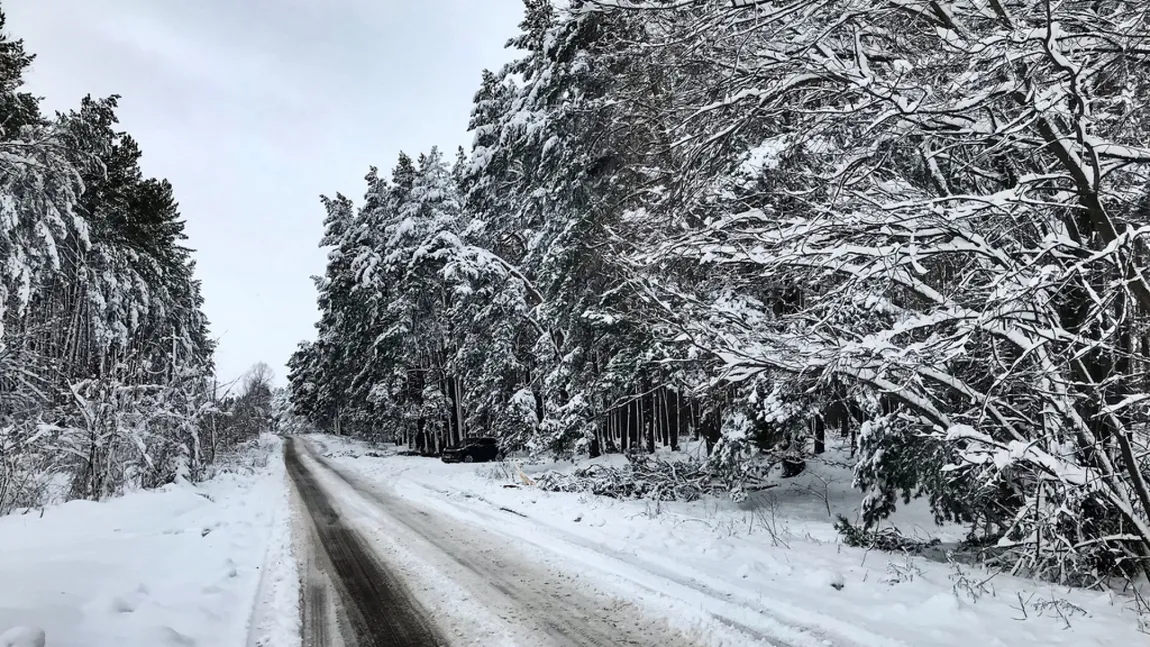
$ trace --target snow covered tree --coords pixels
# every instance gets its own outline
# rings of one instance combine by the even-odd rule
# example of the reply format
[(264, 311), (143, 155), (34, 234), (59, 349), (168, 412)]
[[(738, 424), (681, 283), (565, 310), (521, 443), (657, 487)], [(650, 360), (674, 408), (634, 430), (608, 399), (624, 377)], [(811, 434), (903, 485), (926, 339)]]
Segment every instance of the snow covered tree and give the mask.
[[(726, 73), (701, 78), (702, 95), (681, 111), (687, 182), (695, 182), (704, 197), (716, 170), (728, 178), (738, 173), (739, 132), (755, 129), (764, 144), (748, 151), (742, 162), (762, 155), (771, 194), (752, 208), (723, 210), (724, 188), (686, 209), (713, 214), (697, 229), (667, 236), (663, 244), (634, 257), (657, 285), (675, 262), (689, 261), (731, 279), (736, 289), (716, 307), (694, 295), (662, 290), (667, 319), (687, 326), (695, 342), (724, 360), (729, 381), (803, 380), (816, 389), (833, 381), (847, 384), (872, 419), (863, 428), (858, 483), (868, 490), (869, 519), (890, 513), (898, 496), (927, 495), (940, 516), (969, 522), (1017, 558), (1038, 546), (1058, 546), (1016, 565), (1042, 574), (1079, 581), (1134, 567), (1150, 553), (1147, 435), (1141, 398), (1147, 300), (1144, 236), (1146, 108), (1130, 100), (1150, 78), (1138, 49), (1147, 29), (1144, 13), (1131, 2), (879, 3), (843, 0), (795, 12), (768, 2), (740, 14), (692, 6), (663, 16), (668, 29), (707, 35), (695, 42), (718, 61), (736, 60), (727, 49), (758, 52)], [(796, 291), (791, 308), (749, 284), (753, 276), (758, 284)], [(756, 26), (749, 33), (740, 20), (751, 14)], [(656, 3), (633, 3), (633, 9), (651, 12)]]
[(1135, 0), (973, 2), (837, 0), (814, 4), (763, 1), (740, 7), (702, 0), (528, 0), (515, 63), (483, 75), (472, 113), (473, 147), (452, 170), (437, 153), (399, 164), (389, 182), (370, 174), (364, 207), (329, 202), (330, 265), (320, 288), (320, 335), (292, 359), (295, 410), (329, 430), (335, 420), (386, 420), (400, 437), (428, 450), (473, 431), (497, 434), (510, 445), (557, 453), (650, 450), (690, 430), (702, 435), (735, 489), (740, 475), (780, 461), (792, 472), (838, 429), (857, 451), (857, 484), (866, 492), (865, 521), (877, 522), (910, 496), (928, 497), (939, 519), (968, 523), (971, 543), (1013, 569), (1081, 584), (1146, 568), (1150, 553), (1150, 401), (1145, 396), (1150, 341), (1148, 108), (1136, 98), (1150, 90), (1146, 14)]
[(169, 183), (144, 177), (138, 165), (141, 152), (130, 136), (116, 129), (117, 97), (82, 100), (78, 109), (47, 119), (40, 116), (37, 100), (20, 91), (23, 71), (32, 60), (19, 41), (0, 33), (0, 494), (0, 510), (43, 503), (44, 492), (28, 474), (70, 478), (72, 496), (104, 497), (128, 487), (148, 487), (180, 479), (197, 479), (205, 461), (200, 442), (205, 408), (211, 401), (212, 342), (209, 337), (191, 251), (183, 246), (183, 223)]
[(306, 418), (297, 413), (293, 405), (293, 400), (290, 388), (279, 387), (272, 391), (271, 405), (272, 428), (275, 433), (285, 436), (314, 432), (314, 427), (308, 422)]
[(430, 451), (461, 438), (465, 421), (462, 387), (452, 365), (456, 351), (450, 314), (452, 291), (442, 272), (459, 246), (457, 234), (462, 218), (456, 174), (435, 149), (415, 163), (402, 153), (389, 182), (381, 179), (373, 168), (367, 177), (368, 189), (363, 207), (357, 210), (344, 198), (326, 201), (329, 214), (323, 245), (333, 247), (324, 279), (319, 280), (321, 317), (318, 342), (301, 348), (292, 361), (291, 382), (298, 409), (322, 427), (363, 436), (379, 437), (381, 422), (394, 425), (388, 436), (402, 435)]
[(18, 91), (23, 82), (23, 73), (34, 60), (34, 56), (25, 51), (22, 40), (14, 40), (5, 32), (6, 20), (2, 10), (0, 10), (0, 141), (16, 138), (24, 127), (40, 123), (40, 118), (38, 101), (30, 94)]

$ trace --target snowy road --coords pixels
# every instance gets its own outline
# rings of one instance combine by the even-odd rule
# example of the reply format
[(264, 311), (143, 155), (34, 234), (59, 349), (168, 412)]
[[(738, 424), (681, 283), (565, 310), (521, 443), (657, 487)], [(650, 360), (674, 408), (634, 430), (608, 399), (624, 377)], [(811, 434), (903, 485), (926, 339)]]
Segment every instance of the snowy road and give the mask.
[[(641, 646), (708, 647), (1073, 647), (1145, 644), (1132, 598), (1109, 592), (1073, 590), (1000, 574), (841, 546), (822, 503), (802, 489), (775, 489), (777, 507), (759, 504), (749, 510), (724, 501), (663, 504), (543, 491), (526, 483), (531, 476), (562, 465), (446, 464), (340, 438), (312, 436), (287, 442), (265, 435), (200, 484), (180, 483), (99, 502), (77, 501), (0, 519), (0, 635), (18, 626), (44, 629), (48, 647), (356, 647), (414, 645), (505, 647)], [(833, 511), (850, 514), (853, 491), (828, 468), (820, 477), (843, 488), (826, 502)], [(959, 586), (968, 581), (988, 583), (978, 598)]]
[[(447, 464), (345, 439), (308, 435), (304, 461), (385, 561), (400, 573), (451, 645), (545, 645), (689, 644), (702, 647), (987, 647), (1142, 644), (1131, 600), (1104, 593), (1073, 590), (973, 568), (843, 546), (832, 524), (835, 513), (855, 518), (861, 497), (851, 486), (850, 470), (828, 465), (771, 492), (769, 498), (745, 504), (719, 500), (678, 503), (620, 500), (579, 493), (547, 492), (531, 485), (531, 479), (547, 469), (571, 469), (572, 464)], [(900, 523), (908, 535), (934, 522), (925, 506), (902, 506)], [(1045, 606), (1061, 603), (1074, 617), (1062, 617)], [(962, 588), (963, 582), (985, 583), (977, 596)]]
[[(287, 471), (307, 510), (308, 562), (304, 592), (304, 621), (305, 645), (312, 647), (327, 647), (341, 642), (358, 647), (433, 647), (447, 643), (434, 630), (423, 612), (411, 600), (401, 581), (378, 560), (358, 533), (347, 526), (332, 501), (300, 459), (302, 442), (292, 440), (284, 457)], [(338, 595), (338, 602), (331, 594), (334, 590)]]
[[(527, 645), (549, 647), (607, 647), (617, 645), (687, 647), (694, 644), (661, 619), (647, 617), (629, 603), (594, 590), (576, 574), (566, 573), (523, 556), (502, 536), (440, 514), (421, 510), (319, 457), (305, 440), (290, 442), (285, 461), (307, 513), (305, 526), (309, 544), (304, 606), (305, 646), (345, 645), (352, 647), (413, 645)], [(441, 612), (432, 614), (419, 598), (428, 601)]]

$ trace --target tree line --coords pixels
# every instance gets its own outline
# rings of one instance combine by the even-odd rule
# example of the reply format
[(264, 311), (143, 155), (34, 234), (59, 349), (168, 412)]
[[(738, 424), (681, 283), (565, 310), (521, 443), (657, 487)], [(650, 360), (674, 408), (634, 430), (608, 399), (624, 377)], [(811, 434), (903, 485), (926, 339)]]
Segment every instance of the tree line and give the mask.
[(68, 498), (101, 499), (134, 487), (153, 487), (179, 480), (198, 480), (219, 455), (269, 428), (271, 379), (251, 379), (233, 393), (214, 383), (213, 350), (192, 251), (185, 244), (184, 223), (170, 183), (145, 176), (138, 165), (142, 153), (135, 139), (117, 127), (117, 97), (83, 99), (76, 110), (48, 116), (41, 111), (38, 98), (23, 90), (23, 77), (34, 58), (19, 40), (6, 35), (4, 14), (0, 11), (0, 514)]
[(1150, 568), (1150, 403), (1146, 394), (1149, 363), (1150, 105), (1150, 26), (1138, 0), (834, 0), (737, 3), (697, 0), (527, 0), (514, 63), (483, 76), (472, 110), (473, 145), (450, 162), (438, 151), (399, 159), (389, 178), (371, 169), (363, 202), (325, 198), (328, 268), (316, 281), (322, 315), (315, 340), (302, 344), (290, 363), (294, 410), (325, 429), (435, 448), (470, 434), (497, 435), (509, 447), (561, 454), (652, 448), (691, 432), (706, 438), (711, 462), (736, 469), (765, 456), (794, 461), (822, 448), (828, 432), (839, 431), (854, 446), (866, 523), (877, 523), (910, 497), (927, 497), (938, 518), (968, 524), (971, 544), (1013, 571), (1090, 585)]

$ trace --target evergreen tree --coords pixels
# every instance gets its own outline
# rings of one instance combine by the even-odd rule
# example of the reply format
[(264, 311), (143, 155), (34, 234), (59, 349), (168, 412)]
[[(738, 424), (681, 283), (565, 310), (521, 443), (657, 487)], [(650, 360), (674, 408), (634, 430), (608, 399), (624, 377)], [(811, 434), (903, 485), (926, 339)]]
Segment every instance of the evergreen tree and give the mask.
[[(1145, 392), (1150, 342), (1147, 254), (1148, 108), (1135, 100), (1150, 78), (1140, 50), (1148, 19), (1135, 0), (948, 4), (923, 13), (864, 0), (837, 0), (796, 11), (792, 5), (528, 0), (514, 63), (483, 75), (471, 115), (473, 147), (450, 167), (436, 150), (414, 162), (402, 155), (389, 182), (370, 172), (364, 206), (328, 201), (328, 272), (319, 284), (321, 316), (317, 339), (292, 357), (294, 408), (323, 428), (378, 435), (381, 430), (428, 451), (473, 432), (497, 434), (508, 447), (554, 452), (651, 451), (690, 430), (706, 439), (711, 469), (737, 492), (748, 475), (765, 473), (781, 462), (791, 476), (839, 434), (857, 458), (856, 481), (866, 492), (864, 521), (875, 524), (912, 496), (927, 497), (939, 519), (967, 523), (974, 542), (999, 545), (995, 558), (1020, 564), (1023, 551), (1036, 573), (1077, 581), (1150, 568), (1150, 441)], [(1073, 558), (1048, 550), (1051, 545), (1073, 546)]]
[(0, 30), (0, 469), (0, 514), (15, 506), (43, 504), (45, 479), (69, 478), (71, 496), (97, 498), (112, 495), (131, 485), (150, 487), (181, 479), (198, 479), (218, 448), (215, 396), (211, 377), (213, 352), (191, 250), (182, 245), (184, 225), (169, 183), (144, 177), (139, 168), (140, 149), (130, 136), (116, 129), (117, 97), (83, 99), (78, 109), (47, 119), (40, 116), (36, 99), (20, 91), (23, 73), (32, 59), (19, 42)]
[(13, 40), (5, 31), (6, 17), (0, 8), (0, 141), (15, 139), (25, 127), (42, 124), (39, 112), (38, 100), (28, 93), (18, 91), (23, 82), (23, 74), (33, 61), (35, 57), (25, 51), (22, 40)]

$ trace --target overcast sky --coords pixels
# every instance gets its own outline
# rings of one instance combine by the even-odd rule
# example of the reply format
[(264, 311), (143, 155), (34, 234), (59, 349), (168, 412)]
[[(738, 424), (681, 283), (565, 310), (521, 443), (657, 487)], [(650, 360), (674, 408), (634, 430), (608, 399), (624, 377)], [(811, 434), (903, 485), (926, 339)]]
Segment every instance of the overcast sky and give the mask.
[(498, 68), (512, 56), (502, 45), (515, 33), (522, 14), (522, 0), (0, 0), (8, 19), (7, 30), (37, 56), (27, 84), (48, 112), (75, 107), (83, 95), (121, 94), (120, 124), (142, 144), (144, 173), (172, 181), (196, 256), (213, 335), (220, 339), (216, 365), (222, 379), (236, 378), (256, 361), (268, 361), (282, 384), (287, 359), (299, 340), (313, 337), (317, 313), (311, 275), (323, 273), (324, 253), (317, 248), (324, 213), (317, 196), (341, 191), (358, 201), (364, 193), (363, 177), (372, 163), (389, 172), (400, 150), (415, 154), (435, 144), (451, 150), (471, 140), (465, 129), (482, 68)]

